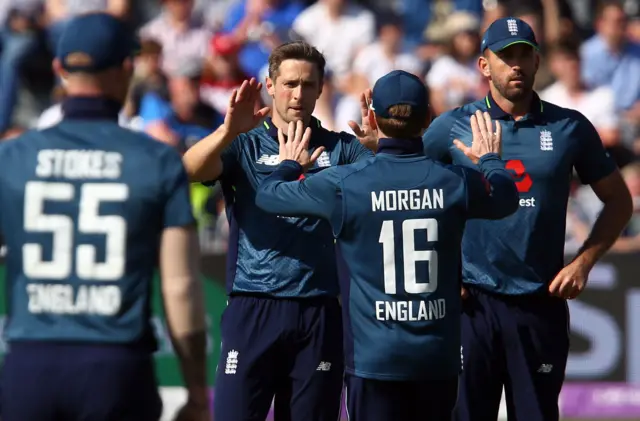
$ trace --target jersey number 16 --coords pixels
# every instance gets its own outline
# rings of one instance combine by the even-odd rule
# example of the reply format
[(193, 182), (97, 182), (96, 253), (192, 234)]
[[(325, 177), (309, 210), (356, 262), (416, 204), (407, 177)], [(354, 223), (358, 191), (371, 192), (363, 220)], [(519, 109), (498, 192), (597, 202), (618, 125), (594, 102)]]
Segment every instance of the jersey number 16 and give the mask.
[[(438, 220), (430, 218), (431, 219), (411, 219), (402, 221), (402, 231), (399, 239), (402, 246), (402, 254), (404, 277), (404, 291), (409, 294), (416, 294), (433, 293), (438, 288), (438, 256), (436, 250), (415, 250), (415, 237), (417, 230), (423, 233), (426, 229), (427, 242), (438, 242)], [(391, 295), (396, 294), (397, 274), (395, 252), (396, 240), (393, 220), (385, 220), (382, 225), (379, 240), (383, 248), (384, 286), (385, 293)], [(418, 282), (416, 275), (416, 266), (417, 262), (428, 262), (428, 282)]]
[[(75, 273), (80, 279), (102, 281), (114, 281), (122, 277), (125, 271), (126, 221), (121, 215), (99, 215), (100, 204), (107, 202), (123, 202), (128, 199), (129, 194), (128, 185), (119, 183), (86, 183), (81, 185), (79, 197), (77, 217), (59, 214), (45, 214), (45, 201), (58, 202), (71, 202), (76, 200), (76, 189), (71, 183), (31, 181), (26, 184), (24, 208), (24, 228), (27, 233), (52, 233), (52, 256), (50, 261), (43, 260), (43, 245), (32, 243), (23, 245), (23, 271), (26, 276), (33, 279), (62, 280), (71, 276), (75, 250)], [(102, 235), (106, 236), (105, 253), (106, 257), (104, 262), (96, 262), (97, 251), (95, 246), (87, 244), (74, 245), (74, 234), (76, 230), (79, 234)]]

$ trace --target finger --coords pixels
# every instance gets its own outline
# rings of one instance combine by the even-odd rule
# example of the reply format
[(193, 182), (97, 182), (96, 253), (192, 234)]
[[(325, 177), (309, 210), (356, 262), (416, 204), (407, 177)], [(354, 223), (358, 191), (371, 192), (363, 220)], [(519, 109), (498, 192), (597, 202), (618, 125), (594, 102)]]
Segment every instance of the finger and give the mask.
[[(484, 118), (487, 131), (487, 134), (491, 136), (494, 134), (493, 126), (493, 122), (489, 113), (484, 111), (483, 116)], [(490, 137), (487, 139), (491, 139)]]
[(268, 115), (270, 111), (270, 107), (266, 107), (262, 108), (255, 113), (255, 116), (257, 120), (260, 120), (264, 118)]
[(285, 139), (284, 132), (281, 130), (283, 129), (278, 129), (278, 139), (280, 151), (284, 151), (285, 149)]
[(466, 288), (462, 287), (461, 288), (461, 297), (463, 300), (467, 298), (468, 296), (468, 292)]
[(237, 100), (238, 90), (236, 89), (234, 89), (231, 94), (229, 100), (228, 107), (229, 109), (233, 109), (235, 105)]
[(365, 100), (367, 105), (367, 109), (369, 112), (372, 102), (372, 91), (371, 89), (367, 89), (365, 92)]
[(555, 296), (559, 296), (559, 289), (561, 285), (562, 281), (562, 278), (558, 277), (556, 277), (549, 285), (548, 290), (550, 294)]
[(499, 121), (496, 121), (495, 124), (496, 125), (495, 130), (495, 134), (498, 141), (501, 141), (502, 131), (502, 127)]
[(365, 134), (364, 133), (361, 128), (356, 122), (351, 120), (351, 121), (348, 122), (348, 124), (351, 129), (356, 136), (357, 137), (364, 137)]
[(482, 135), (481, 134), (478, 122), (478, 119), (475, 114), (470, 117), (470, 123), (472, 131), (472, 138), (474, 142), (480, 140)]
[(366, 95), (366, 92), (363, 92), (360, 97), (361, 114), (362, 120), (363, 122), (367, 117), (368, 119), (369, 108)]
[(288, 125), (287, 139), (286, 140), (287, 144), (291, 144), (294, 140), (295, 136), (295, 122), (290, 122)]
[(246, 80), (244, 81), (243, 81), (237, 92), (238, 92), (236, 100), (236, 103), (243, 101), (246, 98), (247, 94), (248, 81)]
[(466, 153), (469, 148), (469, 147), (459, 140), (455, 138), (453, 142), (456, 147), (464, 153), (466, 154)]
[(475, 112), (476, 116), (476, 120), (478, 124), (479, 130), (482, 136), (482, 139), (488, 139), (487, 135), (488, 131), (486, 125), (486, 121), (485, 121), (483, 113), (479, 110)]
[(310, 163), (312, 164), (316, 162), (316, 161), (323, 152), (324, 152), (325, 148), (326, 147), (321, 146), (314, 151), (310, 158)]
[(302, 121), (303, 120), (298, 120), (297, 122), (296, 120), (295, 135), (295, 139), (296, 144), (299, 144), (302, 140), (304, 133), (305, 135), (304, 125)]
[(304, 130), (303, 135), (301, 141), (301, 149), (308, 149), (312, 132), (310, 127), (308, 127)]
[(561, 285), (559, 291), (559, 295), (564, 298), (568, 298), (570, 296), (575, 293), (574, 284), (574, 283), (572, 279), (568, 279), (566, 280)]

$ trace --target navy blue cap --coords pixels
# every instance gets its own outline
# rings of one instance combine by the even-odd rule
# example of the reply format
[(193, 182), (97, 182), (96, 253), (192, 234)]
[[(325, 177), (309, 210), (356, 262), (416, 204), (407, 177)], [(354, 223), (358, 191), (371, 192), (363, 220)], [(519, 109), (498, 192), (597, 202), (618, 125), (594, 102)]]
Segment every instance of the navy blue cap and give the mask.
[(68, 72), (97, 72), (120, 65), (128, 58), (133, 56), (139, 49), (139, 44), (134, 34), (125, 23), (106, 13), (91, 13), (80, 15), (70, 20), (66, 26), (57, 45), (56, 58), (60, 60), (62, 67)]
[(483, 52), (488, 48), (494, 52), (498, 52), (514, 44), (526, 44), (536, 49), (539, 49), (533, 30), (527, 23), (520, 19), (513, 17), (507, 17), (496, 20), (488, 27), (483, 36), (481, 44), (481, 52)]
[(429, 100), (429, 96), (428, 91), (424, 83), (416, 76), (405, 71), (399, 70), (394, 70), (377, 80), (372, 91), (372, 102), (370, 106), (376, 115), (385, 118), (399, 118), (388, 114), (388, 109), (395, 105), (410, 105), (419, 112), (428, 112)]

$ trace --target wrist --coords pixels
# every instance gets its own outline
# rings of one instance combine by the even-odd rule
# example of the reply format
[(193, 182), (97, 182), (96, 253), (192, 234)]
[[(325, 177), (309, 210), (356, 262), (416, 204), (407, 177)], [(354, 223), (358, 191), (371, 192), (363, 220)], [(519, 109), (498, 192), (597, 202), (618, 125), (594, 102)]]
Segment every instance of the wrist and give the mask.
[(189, 387), (188, 390), (188, 402), (192, 405), (196, 407), (209, 407), (210, 402), (209, 401), (209, 392), (206, 387)]

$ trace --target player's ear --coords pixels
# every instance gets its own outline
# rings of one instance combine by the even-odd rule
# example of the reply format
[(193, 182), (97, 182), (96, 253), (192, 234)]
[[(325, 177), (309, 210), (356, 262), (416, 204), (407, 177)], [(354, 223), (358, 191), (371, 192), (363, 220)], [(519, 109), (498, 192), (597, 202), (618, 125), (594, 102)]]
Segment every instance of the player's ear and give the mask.
[(265, 80), (265, 85), (267, 89), (268, 94), (273, 97), (275, 94), (275, 81), (269, 77), (266, 77)]
[(478, 68), (482, 74), (486, 77), (490, 77), (490, 69), (489, 62), (487, 58), (484, 53), (478, 57)]
[(540, 63), (540, 55), (536, 50), (535, 55), (535, 68), (536, 72), (538, 71)]
[(55, 58), (52, 63), (52, 67), (54, 74), (58, 76), (60, 78), (62, 86), (66, 86), (66, 85), (68, 78), (68, 72), (65, 71), (59, 59)]
[(325, 82), (325, 81), (324, 77), (319, 83), (319, 86), (317, 98), (318, 100), (322, 94)]

